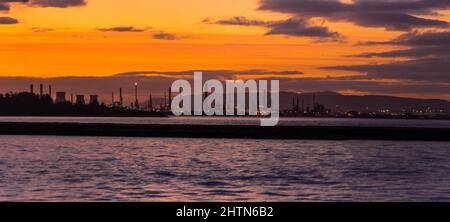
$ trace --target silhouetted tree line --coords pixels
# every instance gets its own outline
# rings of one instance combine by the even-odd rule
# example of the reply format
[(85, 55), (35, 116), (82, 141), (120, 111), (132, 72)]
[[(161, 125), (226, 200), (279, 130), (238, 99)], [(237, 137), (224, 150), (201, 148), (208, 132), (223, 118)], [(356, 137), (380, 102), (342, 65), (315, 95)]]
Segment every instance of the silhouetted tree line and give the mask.
[(88, 105), (80, 104), (73, 104), (69, 102), (61, 103), (54, 103), (52, 99), (49, 95), (43, 95), (41, 96), (33, 93), (23, 92), (24, 93), (12, 94), (0, 94), (0, 115), (7, 116), (98, 116), (115, 117), (113, 116), (122, 117), (145, 117), (164, 116), (162, 113), (134, 110), (116, 107), (109, 107), (104, 104), (99, 104), (96, 102)]

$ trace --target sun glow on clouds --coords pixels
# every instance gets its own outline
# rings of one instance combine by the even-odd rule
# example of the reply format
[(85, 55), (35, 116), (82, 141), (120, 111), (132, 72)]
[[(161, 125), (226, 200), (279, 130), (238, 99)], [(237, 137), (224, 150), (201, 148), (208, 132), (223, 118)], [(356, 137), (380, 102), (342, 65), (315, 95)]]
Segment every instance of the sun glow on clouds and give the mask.
[[(422, 13), (404, 9), (404, 5), (415, 1), (395, 0), (390, 1), (352, 0), (329, 1), (287, 0), (193, 0), (189, 1), (181, 0), (87, 0), (84, 6), (73, 1), (70, 5), (54, 5), (50, 7), (35, 4), (11, 3), (9, 10), (3, 10), (2, 17), (17, 19), (17, 24), (0, 24), (0, 59), (4, 65), (0, 71), (0, 76), (62, 77), (67, 76), (107, 76), (137, 70), (159, 70), (172, 71), (208, 69), (219, 69), (238, 70), (261, 69), (277, 71), (298, 70), (304, 74), (287, 76), (267, 75), (263, 77), (279, 77), (296, 79), (309, 78), (339, 78), (345, 76), (364, 75), (368, 64), (378, 65), (411, 60), (412, 58), (380, 56), (365, 57), (352, 55), (372, 54), (407, 49), (415, 46), (388, 44), (363, 44), (367, 42), (387, 42), (409, 32), (445, 31), (450, 15), (445, 4), (433, 5), (436, 1), (420, 0)], [(366, 2), (377, 2), (379, 10), (391, 9), (384, 24), (378, 23), (372, 10), (369, 17), (347, 8), (344, 14), (331, 11), (326, 13), (322, 10), (335, 3), (358, 6), (366, 11)], [(399, 84), (406, 84), (402, 78), (393, 80), (369, 78), (363, 81), (395, 81)], [(305, 11), (308, 7), (318, 2), (323, 5), (315, 11)], [(216, 22), (225, 21), (237, 17), (244, 20), (233, 20), (234, 24)], [(294, 2), (299, 6), (286, 8), (285, 2)], [(394, 17), (404, 19), (401, 23), (387, 20)], [(360, 93), (350, 87), (343, 91)], [(243, 79), (257, 77), (253, 75), (243, 75)], [(261, 21), (242, 24), (235, 24), (243, 21)], [(389, 3), (400, 3), (394, 7), (389, 7)], [(419, 13), (419, 18), (407, 17)], [(338, 42), (333, 33), (339, 33)], [(388, 76), (402, 76), (395, 73)]]

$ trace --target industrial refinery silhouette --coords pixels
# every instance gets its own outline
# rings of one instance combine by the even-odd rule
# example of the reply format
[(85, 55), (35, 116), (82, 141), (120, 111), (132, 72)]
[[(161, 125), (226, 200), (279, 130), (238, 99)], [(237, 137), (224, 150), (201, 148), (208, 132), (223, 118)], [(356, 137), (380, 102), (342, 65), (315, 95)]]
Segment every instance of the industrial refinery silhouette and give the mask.
[(155, 106), (153, 100), (151, 93), (149, 96), (149, 101), (147, 106), (143, 107), (139, 104), (138, 95), (138, 83), (134, 83), (135, 93), (135, 101), (128, 106), (124, 104), (122, 88), (119, 89), (119, 101), (115, 100), (114, 92), (112, 93), (111, 104), (107, 105), (99, 100), (99, 95), (90, 95), (87, 97), (82, 94), (69, 94), (61, 91), (57, 92), (53, 95), (52, 90), (52, 86), (48, 84), (48, 91), (44, 93), (44, 84), (39, 84), (39, 93), (35, 93), (34, 85), (30, 83), (30, 88), (28, 92), (0, 94), (0, 115), (7, 116), (93, 116), (116, 117), (162, 117), (167, 115), (170, 111), (170, 103), (159, 104)]
[[(121, 117), (164, 117), (172, 115), (171, 107), (172, 99), (172, 92), (169, 86), (156, 99), (151, 92), (144, 96), (138, 92), (139, 83), (135, 82), (130, 88), (134, 90), (132, 99), (128, 94), (128, 103), (125, 102), (122, 88), (118, 88), (116, 92), (111, 92), (109, 100), (107, 95), (103, 95), (102, 101), (99, 95), (91, 94), (90, 95), (69, 93), (62, 91), (52, 92), (52, 85), (39, 84), (39, 88), (36, 93), (34, 84), (29, 84), (29, 89), (23, 92), (0, 94), (0, 116), (66, 116)], [(280, 96), (280, 115), (284, 117), (327, 117), (350, 118), (383, 118), (434, 119), (450, 119), (450, 102), (444, 100), (416, 99), (374, 95), (360, 96), (343, 95), (332, 92), (300, 93), (286, 92), (281, 91)], [(203, 100), (209, 96), (209, 92), (204, 92)], [(147, 97), (146, 102), (138, 100)], [(248, 99), (245, 106), (248, 107)]]

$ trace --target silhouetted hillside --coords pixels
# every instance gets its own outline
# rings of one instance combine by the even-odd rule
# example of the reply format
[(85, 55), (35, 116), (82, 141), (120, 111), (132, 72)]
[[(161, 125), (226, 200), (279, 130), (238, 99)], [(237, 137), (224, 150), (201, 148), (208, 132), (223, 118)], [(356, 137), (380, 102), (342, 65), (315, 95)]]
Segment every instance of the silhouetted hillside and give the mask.
[[(293, 109), (293, 103), (297, 104), (297, 100), (301, 109), (302, 101), (306, 110), (308, 106), (312, 109), (314, 104), (313, 100), (314, 94), (315, 96), (316, 104), (320, 104), (331, 110), (333, 112), (339, 112), (343, 113), (351, 111), (364, 112), (377, 112), (381, 110), (388, 110), (391, 112), (411, 112), (414, 110), (430, 110), (436, 112), (450, 113), (450, 102), (444, 100), (432, 99), (420, 99), (373, 95), (361, 96), (343, 95), (335, 92), (325, 91), (326, 92), (304, 93), (299, 94), (290, 92), (280, 92), (280, 111)], [(168, 104), (168, 99), (158, 98), (153, 98), (153, 105), (157, 106), (160, 104), (164, 104), (165, 100)], [(147, 101), (141, 103), (141, 107), (148, 107), (148, 101)], [(224, 95), (224, 103), (226, 99)]]
[(305, 106), (312, 106), (313, 102), (313, 98), (315, 94), (316, 103), (325, 105), (328, 108), (335, 112), (340, 112), (355, 111), (364, 112), (368, 111), (373, 112), (383, 109), (388, 109), (394, 112), (401, 112), (404, 110), (410, 111), (415, 110), (426, 110), (430, 108), (433, 110), (442, 110), (447, 113), (450, 113), (450, 102), (444, 100), (430, 99), (420, 99), (406, 98), (387, 96), (370, 95), (366, 96), (359, 96), (343, 95), (333, 92), (304, 93), (300, 94), (288, 92), (280, 92), (280, 109), (283, 110), (292, 109), (293, 98), (295, 103), (297, 103), (297, 96), (299, 99), (300, 107), (303, 99)]

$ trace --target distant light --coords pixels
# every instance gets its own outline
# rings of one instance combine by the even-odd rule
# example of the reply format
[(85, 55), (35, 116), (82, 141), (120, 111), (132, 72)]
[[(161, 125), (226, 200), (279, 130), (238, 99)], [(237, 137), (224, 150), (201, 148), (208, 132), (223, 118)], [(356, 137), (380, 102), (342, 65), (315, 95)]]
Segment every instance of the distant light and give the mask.
[(138, 86), (138, 83), (136, 82), (133, 84), (136, 86)]

